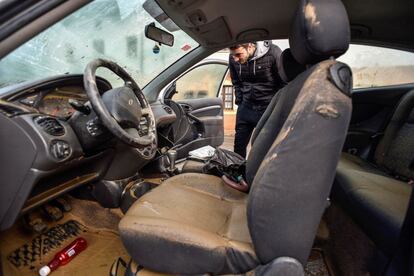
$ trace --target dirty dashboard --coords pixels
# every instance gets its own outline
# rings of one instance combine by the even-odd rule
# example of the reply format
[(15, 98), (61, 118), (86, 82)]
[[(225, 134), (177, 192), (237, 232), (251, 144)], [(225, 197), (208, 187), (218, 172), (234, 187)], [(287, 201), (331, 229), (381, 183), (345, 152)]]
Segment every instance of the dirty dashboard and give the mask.
[(31, 105), (37, 109), (41, 113), (61, 118), (69, 118), (76, 111), (73, 106), (69, 102), (69, 100), (74, 100), (84, 105), (88, 100), (83, 88), (76, 86), (68, 86), (56, 88), (42, 96), (41, 94), (33, 95), (24, 98), (20, 100), (20, 102)]
[[(105, 177), (116, 179), (121, 179), (131, 175), (146, 162), (135, 155), (134, 149), (121, 144), (114, 136), (101, 125), (95, 113), (91, 110), (90, 114), (82, 113), (82, 108), (90, 108), (89, 101), (83, 86), (83, 75), (66, 75), (35, 82), (19, 84), (11, 87), (0, 89), (0, 165), (1, 185), (0, 202), (0, 230), (6, 229), (12, 225), (18, 216), (60, 195), (80, 186)], [(160, 102), (150, 103), (156, 120), (157, 127), (162, 127), (173, 123), (177, 116)], [(108, 81), (102, 78), (97, 78), (97, 85), (101, 95), (112, 88)], [(135, 158), (136, 162), (130, 162), (114, 168), (113, 160), (126, 159)], [(107, 176), (110, 170), (112, 175)]]

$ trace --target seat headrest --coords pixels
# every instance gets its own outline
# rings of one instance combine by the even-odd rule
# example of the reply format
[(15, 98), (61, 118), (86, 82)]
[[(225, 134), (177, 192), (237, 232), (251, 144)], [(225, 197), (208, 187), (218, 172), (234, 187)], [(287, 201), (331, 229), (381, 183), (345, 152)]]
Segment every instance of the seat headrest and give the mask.
[(306, 70), (306, 66), (298, 62), (293, 56), (290, 49), (288, 48), (283, 51), (280, 58), (281, 62), (278, 64), (281, 64), (281, 68), (279, 68), (280, 75), (284, 82), (289, 82), (295, 78), (301, 73)]
[(347, 13), (344, 6), (340, 0), (300, 0), (291, 28), (289, 38), (290, 48), (295, 59), (302, 64), (314, 64), (331, 57), (337, 57), (346, 52), (349, 46), (350, 38), (350, 27)]

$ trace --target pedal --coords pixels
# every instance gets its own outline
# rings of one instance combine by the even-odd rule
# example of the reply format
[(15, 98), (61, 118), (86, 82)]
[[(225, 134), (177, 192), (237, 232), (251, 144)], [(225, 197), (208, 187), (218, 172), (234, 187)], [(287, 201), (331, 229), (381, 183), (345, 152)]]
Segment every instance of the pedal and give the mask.
[(65, 212), (70, 212), (72, 209), (71, 205), (68, 202), (68, 201), (63, 198), (58, 198), (54, 200), (53, 199), (52, 204), (57, 207), (62, 211)]
[(42, 209), (49, 218), (55, 221), (56, 221), (60, 220), (63, 216), (63, 213), (58, 207), (50, 205), (51, 204), (46, 204), (42, 206)]
[(47, 225), (38, 214), (30, 213), (23, 216), (23, 224), (27, 229), (36, 233), (36, 234), (40, 234), (45, 232), (47, 229)]

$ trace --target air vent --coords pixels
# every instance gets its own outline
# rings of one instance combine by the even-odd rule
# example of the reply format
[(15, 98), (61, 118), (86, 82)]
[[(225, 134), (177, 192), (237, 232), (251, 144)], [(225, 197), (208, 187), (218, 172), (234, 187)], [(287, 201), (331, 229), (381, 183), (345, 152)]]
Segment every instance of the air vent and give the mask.
[(43, 129), (43, 131), (44, 131), (50, 135), (55, 136), (60, 136), (65, 134), (65, 131), (63, 126), (59, 123), (57, 119), (49, 117), (45, 117), (41, 116), (35, 118), (35, 123)]

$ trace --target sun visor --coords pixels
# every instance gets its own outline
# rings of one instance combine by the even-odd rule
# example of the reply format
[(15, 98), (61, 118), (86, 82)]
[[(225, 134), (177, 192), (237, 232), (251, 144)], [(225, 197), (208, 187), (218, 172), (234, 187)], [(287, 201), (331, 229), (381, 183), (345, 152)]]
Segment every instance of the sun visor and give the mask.
[(150, 15), (152, 17), (165, 28), (170, 32), (172, 32), (180, 30), (180, 29), (165, 13), (159, 6), (156, 2), (155, 0), (148, 0), (146, 1), (145, 1), (143, 5), (142, 5), (146, 12), (148, 12)]

